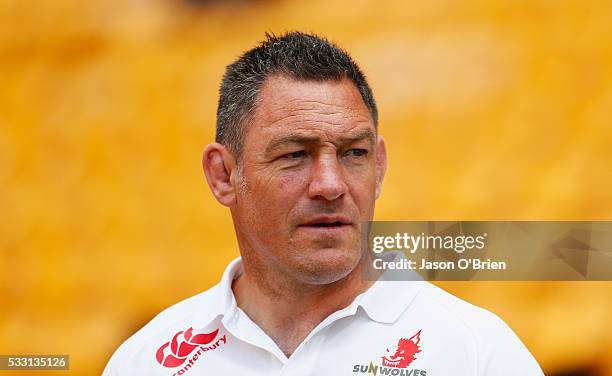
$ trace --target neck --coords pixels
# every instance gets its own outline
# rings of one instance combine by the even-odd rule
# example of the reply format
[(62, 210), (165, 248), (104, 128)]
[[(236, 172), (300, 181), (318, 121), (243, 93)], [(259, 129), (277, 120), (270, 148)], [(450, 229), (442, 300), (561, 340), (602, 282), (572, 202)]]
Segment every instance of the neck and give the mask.
[(348, 276), (335, 282), (327, 284), (312, 284), (301, 282), (287, 275), (261, 270), (243, 261), (244, 273), (234, 281), (232, 288), (238, 305), (258, 326), (272, 338), (288, 358), (315, 327), (331, 314), (350, 305), (356, 296), (368, 289), (373, 282), (365, 280), (361, 274), (362, 264), (358, 265)]

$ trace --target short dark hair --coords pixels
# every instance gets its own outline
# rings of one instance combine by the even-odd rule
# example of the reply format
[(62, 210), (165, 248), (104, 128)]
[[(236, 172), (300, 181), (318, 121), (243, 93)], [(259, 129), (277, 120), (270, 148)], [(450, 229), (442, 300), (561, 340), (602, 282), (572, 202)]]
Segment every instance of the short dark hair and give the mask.
[(348, 53), (326, 39), (313, 34), (298, 32), (289, 32), (280, 36), (266, 33), (266, 40), (256, 47), (244, 53), (234, 62), (227, 66), (220, 88), (220, 94), (217, 112), (216, 133), (216, 141), (222, 144), (238, 157), (242, 154), (245, 130), (257, 101), (257, 97), (263, 84), (268, 77), (275, 74), (282, 74), (297, 80), (312, 80), (319, 81), (348, 79), (355, 84), (372, 117), (375, 127), (377, 127), (378, 117), (377, 107), (370, 87), (364, 75)]

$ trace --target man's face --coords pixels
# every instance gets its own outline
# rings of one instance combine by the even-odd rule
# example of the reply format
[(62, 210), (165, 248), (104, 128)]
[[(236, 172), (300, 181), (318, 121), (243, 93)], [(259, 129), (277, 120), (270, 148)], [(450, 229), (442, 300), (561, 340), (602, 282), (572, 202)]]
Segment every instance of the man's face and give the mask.
[(372, 219), (379, 185), (384, 174), (386, 156), (382, 139), (377, 137), (372, 118), (355, 85), (349, 80), (319, 82), (311, 81), (298, 81), (279, 75), (268, 78), (262, 88), (257, 105), (245, 135), (241, 164), (241, 172), (236, 179), (236, 200), (231, 209), (242, 251), (255, 253), (242, 255), (247, 259), (251, 256), (275, 270), (282, 271), (303, 282), (321, 284), (334, 282), (348, 275), (358, 264), (361, 256), (360, 243), (361, 222)]

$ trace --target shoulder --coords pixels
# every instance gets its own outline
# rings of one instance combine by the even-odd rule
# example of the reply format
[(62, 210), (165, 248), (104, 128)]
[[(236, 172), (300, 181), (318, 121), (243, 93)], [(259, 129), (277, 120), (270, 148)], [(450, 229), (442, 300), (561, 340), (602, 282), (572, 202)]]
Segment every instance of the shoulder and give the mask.
[(219, 304), (219, 284), (210, 289), (181, 301), (163, 310), (144, 326), (122, 343), (112, 355), (102, 375), (107, 376), (121, 374), (120, 370), (124, 365), (133, 363), (141, 354), (144, 349), (154, 348), (165, 341), (172, 340), (172, 336), (191, 327), (212, 321), (217, 316)]
[(423, 282), (424, 286), (420, 291), (420, 298), (426, 301), (448, 316), (447, 319), (455, 321), (455, 324), (463, 326), (474, 334), (480, 334), (489, 330), (508, 330), (509, 328), (505, 322), (495, 314), (490, 311), (470, 303), (444, 290), (429, 282)]
[(542, 371), (530, 352), (510, 327), (498, 316), (490, 311), (472, 304), (428, 282), (423, 282), (424, 286), (420, 289), (417, 299), (417, 305), (426, 310), (431, 320), (436, 320), (432, 324), (442, 328), (445, 336), (469, 345), (473, 350), (480, 376), (489, 374), (504, 375), (521, 371), (528, 375), (543, 375)]

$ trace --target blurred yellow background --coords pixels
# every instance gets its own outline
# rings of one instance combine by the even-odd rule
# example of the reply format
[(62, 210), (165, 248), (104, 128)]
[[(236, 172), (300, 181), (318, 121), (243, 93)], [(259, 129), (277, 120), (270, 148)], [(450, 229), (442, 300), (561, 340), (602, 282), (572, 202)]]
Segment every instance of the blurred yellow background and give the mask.
[[(3, 218), (0, 228), (0, 354), (70, 353), (71, 371), (46, 374), (99, 375), (109, 356), (120, 343), (163, 308), (214, 285), (228, 262), (238, 254), (229, 214), (210, 195), (200, 168), (201, 150), (213, 139), (218, 85), (225, 65), (264, 37), (264, 31), (310, 30), (336, 41), (353, 55), (368, 77), (380, 107), (380, 129), (389, 144), (390, 164), (376, 220), (612, 220), (612, 3), (601, 1), (336, 1), (50, 0), (33, 2), (0, 0), (0, 206)], [(525, 342), (549, 375), (612, 375), (612, 282), (531, 282), (513, 283), (465, 282), (438, 285), (503, 317)]]

